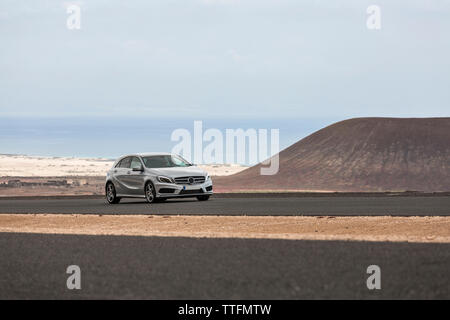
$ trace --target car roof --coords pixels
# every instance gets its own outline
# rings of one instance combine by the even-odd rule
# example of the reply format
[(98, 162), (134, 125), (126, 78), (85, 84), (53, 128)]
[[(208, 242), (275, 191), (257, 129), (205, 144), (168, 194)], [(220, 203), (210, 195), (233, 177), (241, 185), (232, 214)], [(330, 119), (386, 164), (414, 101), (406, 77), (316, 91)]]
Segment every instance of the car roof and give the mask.
[(172, 153), (162, 152), (149, 152), (145, 153), (141, 153), (135, 154), (142, 157), (143, 156), (147, 156), (164, 155), (172, 155)]
[(172, 153), (164, 152), (147, 152), (145, 153), (139, 153), (129, 154), (123, 155), (117, 158), (117, 160), (120, 160), (127, 157), (137, 156), (141, 157), (150, 156), (167, 155), (173, 155)]

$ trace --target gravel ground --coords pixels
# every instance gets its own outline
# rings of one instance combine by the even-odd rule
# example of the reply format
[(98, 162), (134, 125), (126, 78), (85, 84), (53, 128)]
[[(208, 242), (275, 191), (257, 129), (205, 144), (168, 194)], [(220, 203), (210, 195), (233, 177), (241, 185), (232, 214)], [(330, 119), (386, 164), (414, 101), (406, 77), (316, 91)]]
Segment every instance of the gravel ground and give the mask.
[(52, 214), (0, 214), (0, 232), (11, 232), (53, 234), (116, 235), (139, 236), (229, 238), (289, 239), (302, 240), (345, 240), (368, 241), (423, 242), (450, 243), (450, 217), (407, 217), (371, 216), (349, 217), (320, 216), (316, 217), (282, 216), (189, 216), (163, 215), (106, 215)]

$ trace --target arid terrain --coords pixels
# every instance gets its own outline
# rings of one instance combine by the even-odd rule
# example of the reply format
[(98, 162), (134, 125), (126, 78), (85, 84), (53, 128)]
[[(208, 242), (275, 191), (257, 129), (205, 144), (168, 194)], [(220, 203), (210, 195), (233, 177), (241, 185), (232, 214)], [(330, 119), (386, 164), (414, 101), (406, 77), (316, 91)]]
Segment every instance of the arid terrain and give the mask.
[(66, 176), (32, 177), (16, 176), (14, 177), (0, 177), (0, 197), (17, 196), (49, 196), (72, 195), (99, 195), (104, 193), (104, 187), (105, 177), (93, 176)]

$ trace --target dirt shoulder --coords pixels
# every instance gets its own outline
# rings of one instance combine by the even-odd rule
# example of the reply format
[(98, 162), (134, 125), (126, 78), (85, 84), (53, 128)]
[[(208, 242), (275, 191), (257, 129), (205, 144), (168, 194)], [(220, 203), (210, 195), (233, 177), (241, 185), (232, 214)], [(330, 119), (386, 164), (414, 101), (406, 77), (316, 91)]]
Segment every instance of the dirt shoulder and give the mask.
[(368, 217), (364, 216), (356, 217), (306, 217), (228, 216), (170, 216), (148, 215), (108, 215), (28, 214), (0, 214), (0, 232), (62, 234), (107, 235), (158, 236), (212, 238), (257, 238), (303, 240), (341, 240), (364, 241), (427, 242), (450, 243), (450, 217)]

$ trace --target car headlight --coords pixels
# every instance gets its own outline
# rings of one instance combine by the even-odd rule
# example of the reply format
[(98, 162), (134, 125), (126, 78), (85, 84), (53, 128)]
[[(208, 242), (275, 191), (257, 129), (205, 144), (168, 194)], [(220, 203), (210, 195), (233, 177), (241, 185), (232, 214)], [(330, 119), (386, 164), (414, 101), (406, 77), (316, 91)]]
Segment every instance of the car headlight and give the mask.
[(205, 178), (205, 181), (207, 181), (211, 180), (211, 178), (208, 173)]
[(157, 179), (159, 182), (164, 183), (174, 183), (173, 179), (169, 177), (163, 176), (158, 176)]

